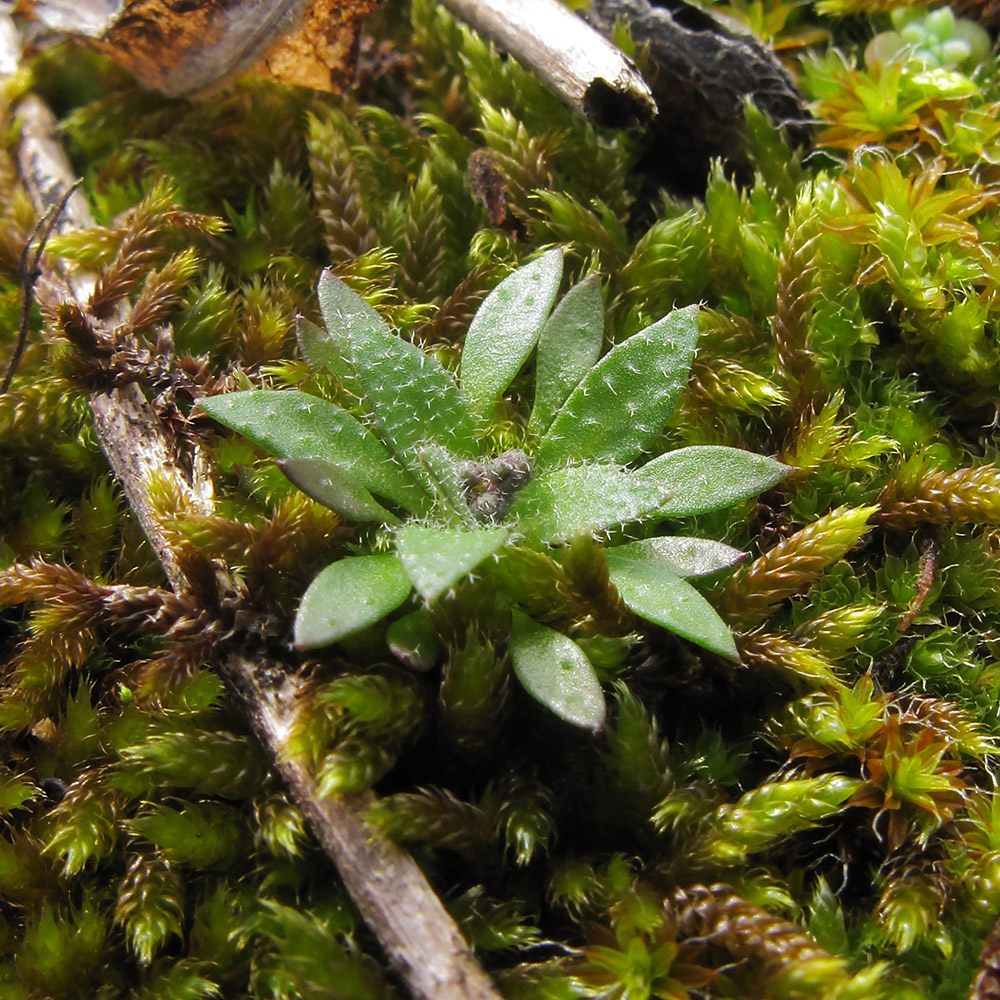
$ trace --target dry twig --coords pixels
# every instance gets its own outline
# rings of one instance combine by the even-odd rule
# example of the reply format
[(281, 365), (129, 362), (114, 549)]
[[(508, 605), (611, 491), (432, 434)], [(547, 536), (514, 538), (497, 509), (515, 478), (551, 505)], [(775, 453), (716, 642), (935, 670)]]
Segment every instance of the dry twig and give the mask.
[(557, 0), (442, 0), (444, 6), (496, 43), (534, 73), (568, 104), (598, 125), (620, 128), (646, 124), (656, 115), (656, 107), (650, 89), (633, 63), (599, 33)]

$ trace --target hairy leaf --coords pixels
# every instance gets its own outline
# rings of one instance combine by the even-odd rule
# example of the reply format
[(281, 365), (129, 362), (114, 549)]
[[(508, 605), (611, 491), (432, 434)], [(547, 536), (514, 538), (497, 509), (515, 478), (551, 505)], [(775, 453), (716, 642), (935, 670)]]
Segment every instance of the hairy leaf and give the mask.
[(308, 495), (349, 521), (397, 523), (399, 519), (375, 500), (361, 482), (343, 467), (319, 459), (307, 458), (293, 458), (278, 461), (277, 465), (292, 483)]
[(396, 534), (397, 554), (405, 572), (420, 595), (427, 601), (431, 601), (451, 587), (503, 544), (508, 532), (503, 528), (485, 528), (477, 530), (464, 530), (411, 524), (403, 527)]
[(598, 361), (603, 343), (604, 329), (604, 304), (597, 275), (591, 274), (565, 295), (543, 327), (537, 349), (535, 397), (528, 425), (528, 433), (535, 436), (543, 434), (571, 391)]
[(303, 358), (312, 370), (327, 370), (338, 376), (348, 385), (355, 373), (350, 363), (327, 332), (320, 327), (301, 316), (296, 316), (296, 338)]
[(369, 490), (412, 510), (420, 510), (427, 502), (421, 490), (378, 438), (345, 410), (326, 400), (295, 390), (280, 391), (248, 390), (201, 399), (198, 404), (211, 417), (283, 459), (314, 458), (342, 467), (352, 474)]
[(472, 412), (483, 418), (489, 417), (500, 395), (508, 386), (534, 348), (557, 293), (563, 266), (563, 251), (554, 249), (514, 271), (489, 294), (475, 314), (466, 336), (460, 369), (462, 390)]
[(294, 626), (295, 646), (301, 650), (322, 647), (376, 622), (402, 604), (413, 587), (399, 560), (392, 553), (344, 558), (333, 563), (320, 572), (307, 589), (300, 604)]
[(445, 516), (450, 520), (458, 520), (470, 525), (474, 524), (474, 519), (468, 503), (459, 471), (460, 462), (450, 451), (441, 445), (430, 442), (423, 442), (417, 447), (416, 456), (421, 466), (423, 481), (436, 502), (434, 514), (438, 516)]
[(538, 624), (528, 617), (515, 610), (509, 647), (515, 674), (529, 694), (560, 717), (578, 726), (598, 730), (603, 726), (606, 710), (604, 695), (594, 668), (579, 646), (562, 633)]
[(443, 445), (462, 458), (476, 453), (475, 424), (453, 378), (435, 358), (393, 334), (379, 314), (343, 282), (325, 270), (319, 280), (319, 302), (328, 331), (336, 349), (348, 360), (356, 376), (358, 388), (370, 405), (385, 440), (404, 464), (419, 471), (414, 449), (421, 441), (432, 441)]
[(670, 490), (653, 479), (643, 480), (617, 466), (597, 464), (574, 466), (549, 471), (528, 482), (516, 496), (510, 511), (526, 530), (534, 531), (544, 540), (556, 541), (642, 519), (659, 510), (670, 498)]
[(735, 448), (708, 445), (683, 448), (665, 454), (649, 462), (633, 473), (637, 481), (648, 486), (657, 485), (670, 496), (658, 512), (661, 516), (678, 517), (718, 510), (755, 496), (777, 484), (791, 471), (789, 467), (771, 458)]
[(421, 607), (391, 623), (386, 634), (387, 643), (394, 656), (402, 663), (413, 670), (424, 671), (431, 669), (437, 662), (440, 656), (441, 649), (427, 608)]
[(643, 552), (623, 551), (627, 546), (605, 550), (610, 578), (624, 601), (636, 614), (718, 654), (734, 660), (739, 658), (732, 633), (705, 598), (688, 583), (665, 568), (648, 559)]
[(558, 464), (582, 458), (596, 462), (628, 463), (637, 458), (662, 431), (687, 380), (698, 334), (698, 307), (691, 306), (674, 311), (615, 347), (584, 376), (555, 416), (541, 443), (537, 456), (540, 465)]
[(651, 567), (665, 569), (680, 577), (695, 577), (709, 575), (735, 566), (746, 557), (746, 553), (723, 543), (703, 538), (680, 536), (660, 536), (636, 541), (615, 547), (614, 551), (634, 559), (648, 562)]

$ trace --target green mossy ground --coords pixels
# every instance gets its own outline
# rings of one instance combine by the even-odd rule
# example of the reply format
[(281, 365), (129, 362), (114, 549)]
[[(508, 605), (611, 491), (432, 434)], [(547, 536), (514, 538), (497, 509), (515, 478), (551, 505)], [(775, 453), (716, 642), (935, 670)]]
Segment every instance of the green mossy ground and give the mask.
[[(506, 997), (960, 998), (966, 996), (1000, 907), (1000, 798), (994, 793), (1000, 693), (1000, 471), (993, 465), (1000, 382), (1000, 88), (995, 54), (974, 65), (864, 67), (861, 51), (876, 29), (860, 11), (904, 4), (729, 4), (775, 35), (822, 125), (812, 153), (793, 152), (760, 113), (746, 112), (753, 183), (739, 188), (719, 165), (698, 201), (648, 193), (638, 135), (594, 132), (519, 68), (428, 1), (389, 3), (370, 24), (373, 38), (356, 93), (336, 100), (247, 80), (228, 96), (194, 106), (139, 92), (115, 66), (68, 46), (39, 56), (6, 91), (0, 159), (0, 355), (13, 350), (20, 303), (18, 257), (34, 217), (16, 176), (13, 101), (28, 88), (51, 102), (100, 229), (58, 240), (60, 254), (103, 271), (104, 298), (133, 300), (133, 349), (171, 325), (173, 364), (126, 351), (112, 363), (141, 383), (176, 430), (212, 446), (220, 498), (214, 518), (186, 516), (169, 494), (158, 498), (174, 540), (192, 562), (223, 558), (243, 576), (260, 612), (290, 626), (298, 599), (318, 568), (373, 541), (295, 491), (258, 450), (192, 411), (191, 396), (249, 386), (292, 387), (344, 401), (337, 379), (311, 373), (295, 354), (294, 316), (317, 320), (316, 275), (329, 264), (393, 323), (451, 363), (478, 302), (509, 271), (553, 244), (567, 248), (565, 286), (596, 270), (606, 298), (609, 346), (679, 306), (701, 302), (703, 331), (691, 381), (660, 447), (721, 443), (776, 456), (796, 471), (758, 502), (668, 526), (671, 531), (720, 539), (751, 553), (743, 568), (703, 589), (736, 632), (744, 663), (736, 667), (657, 629), (611, 635), (587, 540), (509, 565), (510, 583), (585, 647), (612, 697), (608, 726), (598, 735), (559, 722), (512, 685), (492, 595), (472, 580), (433, 609), (444, 663), (419, 675), (392, 661), (377, 629), (300, 662), (313, 686), (299, 741), (337, 788), (377, 787), (376, 820), (413, 850)], [(211, 643), (185, 630), (198, 610), (164, 603), (162, 578), (94, 439), (86, 395), (107, 383), (107, 364), (85, 354), (71, 314), (34, 315), (26, 357), (0, 407), (0, 818), (0, 998), (388, 997), (403, 993), (211, 668)], [(490, 217), (470, 186), (467, 161), (485, 149), (506, 185), (504, 218)], [(492, 451), (518, 446), (525, 382), (514, 384)], [(130, 603), (107, 599), (108, 584), (131, 584)]]

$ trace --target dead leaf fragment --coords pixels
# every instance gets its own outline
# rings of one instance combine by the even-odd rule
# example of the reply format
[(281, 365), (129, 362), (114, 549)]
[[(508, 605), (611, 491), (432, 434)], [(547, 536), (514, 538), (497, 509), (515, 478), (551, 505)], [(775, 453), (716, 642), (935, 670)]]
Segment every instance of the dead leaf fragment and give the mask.
[(483, 204), (492, 225), (499, 226), (505, 221), (507, 213), (507, 198), (508, 190), (502, 176), (496, 166), (491, 153), (486, 149), (477, 149), (469, 156), (467, 168), (470, 186), (475, 197)]

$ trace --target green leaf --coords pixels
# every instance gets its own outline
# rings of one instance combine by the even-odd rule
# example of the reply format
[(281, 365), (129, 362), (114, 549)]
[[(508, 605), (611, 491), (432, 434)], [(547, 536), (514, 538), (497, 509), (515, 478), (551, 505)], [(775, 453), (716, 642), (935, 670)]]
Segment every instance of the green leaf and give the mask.
[(121, 748), (120, 755), (123, 765), (143, 781), (147, 793), (156, 788), (190, 788), (198, 795), (237, 799), (256, 793), (265, 777), (266, 766), (258, 745), (252, 738), (223, 731), (203, 730), (188, 725), (186, 729), (143, 733), (140, 742)]
[(584, 376), (555, 416), (541, 442), (537, 456), (540, 465), (562, 464), (577, 459), (625, 464), (632, 461), (648, 448), (665, 427), (688, 377), (698, 335), (698, 306), (690, 306), (675, 311), (613, 348)]
[(328, 331), (335, 347), (351, 365), (356, 376), (356, 391), (366, 399), (374, 414), (383, 437), (404, 465), (419, 472), (415, 451), (418, 444), (429, 441), (441, 444), (460, 457), (475, 455), (477, 448), (475, 424), (455, 381), (436, 359), (392, 333), (380, 315), (343, 282), (325, 270), (319, 280), (319, 302)]
[(374, 522), (398, 523), (399, 519), (376, 501), (358, 479), (344, 468), (319, 459), (300, 458), (279, 460), (277, 465), (292, 483), (315, 500), (333, 510), (346, 520), (358, 522)]
[(216, 420), (283, 459), (314, 458), (342, 467), (354, 475), (366, 489), (389, 499), (414, 512), (423, 512), (428, 499), (407, 472), (399, 466), (386, 446), (349, 413), (332, 403), (297, 390), (276, 391), (248, 390), (205, 398), (198, 402), (201, 409)]
[(440, 656), (441, 650), (427, 607), (421, 607), (391, 623), (386, 634), (387, 643), (394, 656), (410, 669), (422, 672), (431, 669), (437, 662)]
[(641, 617), (665, 628), (715, 653), (734, 660), (739, 658), (732, 633), (706, 599), (688, 583), (668, 570), (627, 550), (628, 546), (605, 549), (610, 578), (625, 603)]
[(325, 370), (337, 375), (347, 385), (356, 375), (349, 362), (330, 336), (325, 330), (301, 316), (296, 316), (296, 337), (302, 357), (313, 371)]
[(546, 322), (539, 338), (536, 365), (536, 390), (527, 432), (534, 437), (543, 434), (572, 390), (600, 359), (604, 333), (604, 304), (597, 275), (592, 274), (568, 291)]
[(669, 500), (661, 507), (659, 514), (666, 517), (686, 516), (718, 510), (755, 496), (775, 485), (788, 475), (791, 469), (774, 459), (739, 449), (720, 446), (692, 446), (667, 453), (649, 462), (634, 473), (637, 480), (650, 486), (657, 484), (669, 494)]
[(640, 480), (633, 474), (613, 465), (588, 465), (552, 469), (530, 481), (520, 490), (511, 506), (510, 516), (515, 517), (524, 530), (536, 533), (542, 540), (557, 541), (642, 519), (657, 511), (670, 498), (669, 490), (652, 480)]
[(333, 563), (320, 572), (307, 589), (299, 606), (294, 625), (294, 642), (297, 649), (311, 649), (325, 646), (378, 621), (401, 605), (413, 588), (399, 560), (392, 553), (344, 558)]
[(848, 934), (844, 912), (839, 898), (821, 874), (816, 880), (807, 906), (808, 920), (805, 925), (811, 937), (815, 939), (820, 946), (832, 954), (849, 957), (851, 953), (851, 942)]
[(615, 547), (615, 551), (636, 559), (648, 562), (651, 566), (665, 569), (681, 577), (696, 577), (708, 575), (733, 567), (746, 558), (746, 553), (723, 543), (707, 539), (682, 536), (661, 536), (636, 541)]
[(537, 623), (514, 609), (509, 649), (515, 674), (527, 692), (561, 718), (575, 725), (596, 731), (602, 728), (606, 713), (605, 698), (594, 668), (579, 646), (562, 633)]
[(863, 779), (837, 774), (825, 774), (814, 777), (764, 783), (744, 793), (738, 801), (717, 806), (703, 835), (704, 839), (694, 849), (696, 854), (725, 865), (737, 864), (745, 860), (747, 854), (764, 851), (791, 835), (810, 828), (843, 808), (846, 802), (866, 784)]
[(431, 601), (450, 588), (502, 545), (509, 533), (503, 527), (467, 530), (418, 525), (403, 526), (396, 534), (396, 548), (399, 559), (409, 579), (420, 595), (427, 601)]
[(563, 250), (554, 249), (514, 271), (489, 294), (475, 314), (466, 335), (460, 368), (462, 390), (472, 412), (482, 418), (489, 418), (500, 395), (510, 384), (535, 346), (558, 290), (563, 268)]

